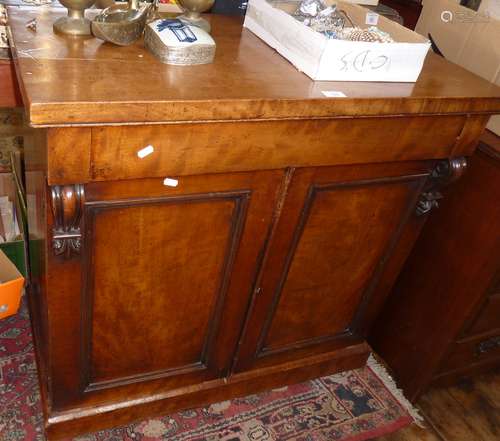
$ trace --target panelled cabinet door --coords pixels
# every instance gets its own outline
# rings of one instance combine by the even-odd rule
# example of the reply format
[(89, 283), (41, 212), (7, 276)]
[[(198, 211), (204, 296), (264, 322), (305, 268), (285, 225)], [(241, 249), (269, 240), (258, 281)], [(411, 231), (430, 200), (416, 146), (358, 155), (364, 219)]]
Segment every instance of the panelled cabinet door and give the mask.
[(362, 166), (310, 168), (296, 170), (291, 179), (278, 224), (274, 231), (256, 285), (249, 315), (235, 366), (236, 371), (267, 366), (334, 350), (339, 347), (362, 340), (359, 330), (363, 327), (364, 313), (381, 272), (395, 247), (404, 225), (414, 214), (414, 207), (428, 173), (426, 165), (416, 163)]
[[(83, 208), (85, 226), (80, 267), (82, 286), (68, 294), (73, 297), (71, 315), (74, 320), (67, 332), (55, 334), (54, 347), (65, 347), (69, 354), (53, 359), (54, 373), (62, 372), (52, 378), (56, 407), (73, 395), (73, 401), (86, 400), (112, 393), (118, 398), (131, 397), (136, 393), (152, 390), (168, 390), (225, 376), (232, 362), (251, 294), (257, 263), (267, 235), (284, 171), (263, 172), (200, 176), (179, 178), (177, 187), (163, 185), (163, 178), (89, 184), (85, 186), (85, 202)], [(79, 347), (70, 346), (74, 335), (78, 335)], [(65, 261), (60, 259), (60, 276), (64, 277)], [(51, 323), (57, 328), (59, 318), (54, 316)], [(72, 357), (76, 364), (68, 362)]]

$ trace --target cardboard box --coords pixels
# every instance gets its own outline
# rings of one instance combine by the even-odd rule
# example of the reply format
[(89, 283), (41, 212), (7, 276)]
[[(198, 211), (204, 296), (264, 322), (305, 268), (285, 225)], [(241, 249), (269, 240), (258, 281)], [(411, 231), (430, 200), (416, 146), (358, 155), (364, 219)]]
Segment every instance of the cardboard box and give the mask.
[(23, 148), (23, 136), (16, 136), (4, 137), (0, 135), (0, 173), (8, 172), (12, 171), (10, 153), (14, 151), (14, 154), (21, 152)]
[(486, 15), (486, 14), (495, 19), (500, 20), (500, 0), (482, 0), (480, 6), (478, 10), (478, 12)]
[(377, 6), (379, 2), (379, 0), (345, 0), (346, 2), (356, 4), (364, 5)]
[(18, 311), (20, 304), (24, 282), (24, 278), (13, 263), (8, 258), (0, 249), (0, 319), (13, 315)]
[[(461, 66), (495, 84), (500, 86), (500, 21), (494, 18), (495, 9), (490, 9), (494, 3), (486, 1), (476, 12), (459, 4), (457, 0), (424, 0), (423, 9), (415, 31), (426, 37), (430, 34), (445, 58)], [(500, 116), (493, 116), (487, 127), (500, 136)]]
[[(0, 244), (0, 248), (10, 260), (17, 268), (24, 277), (27, 273), (27, 265), (24, 239), (24, 235), (22, 230), (24, 226), (22, 216), (20, 216), (20, 209), (18, 205), (18, 200), (16, 188), (12, 173), (0, 173), (0, 197), (6, 196), (9, 200), (14, 202), (14, 208), (15, 220), (18, 224), (18, 228), (22, 231), (11, 240), (4, 242), (3, 241), (5, 237), (5, 227), (3, 224), (3, 218), (1, 218), (2, 224), (0, 227), (0, 233), (2, 236), (2, 241)], [(13, 230), (17, 230), (15, 226)]]
[[(376, 43), (347, 41), (330, 39), (299, 22), (290, 15), (297, 7), (297, 3), (285, 1), (271, 3), (265, 0), (249, 0), (244, 26), (250, 30), (285, 57), (300, 70), (314, 80), (325, 81), (373, 81), (396, 82), (415, 82), (420, 73), (430, 45), (429, 41), (416, 33), (382, 16), (378, 17), (378, 27), (392, 36), (396, 43)], [(366, 22), (368, 10), (360, 6), (343, 2), (338, 2), (339, 7), (345, 11), (357, 26), (367, 28)]]

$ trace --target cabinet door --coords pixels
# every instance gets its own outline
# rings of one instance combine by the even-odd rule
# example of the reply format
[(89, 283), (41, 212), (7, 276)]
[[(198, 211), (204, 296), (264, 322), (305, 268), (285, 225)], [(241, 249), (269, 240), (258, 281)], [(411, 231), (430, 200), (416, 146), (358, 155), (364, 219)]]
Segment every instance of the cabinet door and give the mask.
[[(50, 326), (52, 333), (53, 402), (56, 407), (83, 401), (91, 403), (92, 399), (127, 398), (182, 387), (225, 376), (232, 362), (251, 294), (258, 259), (270, 226), (277, 192), (283, 177), (283, 171), (180, 177), (177, 187), (164, 186), (163, 178), (86, 184), (83, 208), (85, 228), (82, 255), (69, 260), (53, 256), (49, 271), (58, 278), (50, 288), (51, 305), (59, 310), (68, 308), (61, 317), (49, 306)], [(82, 280), (80, 288), (75, 282)]]
[(250, 313), (235, 367), (236, 371), (275, 364), (330, 351), (363, 340), (362, 331), (371, 296), (406, 223), (414, 213), (414, 207), (428, 173), (426, 164), (410, 163), (362, 166), (297, 169), (291, 179), (279, 220), (275, 229), (256, 284)]

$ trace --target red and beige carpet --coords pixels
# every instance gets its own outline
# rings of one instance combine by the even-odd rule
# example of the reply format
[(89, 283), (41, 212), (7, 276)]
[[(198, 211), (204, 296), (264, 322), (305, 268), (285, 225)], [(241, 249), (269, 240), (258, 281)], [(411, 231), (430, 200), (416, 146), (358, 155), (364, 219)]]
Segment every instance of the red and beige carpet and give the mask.
[[(77, 441), (151, 441), (155, 440), (188, 441), (330, 441), (335, 440), (363, 441), (390, 433), (414, 422), (404, 399), (391, 392), (393, 386), (372, 362), (367, 367), (317, 379), (309, 382), (215, 404), (208, 407), (190, 410), (78, 437)], [(28, 312), (23, 308), (18, 315), (0, 321), (0, 441), (44, 441), (42, 419)]]

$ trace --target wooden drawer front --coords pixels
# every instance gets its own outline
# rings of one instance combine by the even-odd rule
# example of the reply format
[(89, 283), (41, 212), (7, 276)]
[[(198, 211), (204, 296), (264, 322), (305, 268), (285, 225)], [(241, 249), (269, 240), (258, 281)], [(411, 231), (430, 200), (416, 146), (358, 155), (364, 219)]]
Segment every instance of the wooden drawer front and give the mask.
[[(352, 119), (250, 122), (183, 124), (167, 125), (100, 127), (92, 128), (92, 142), (89, 180), (96, 181), (171, 175), (175, 176), (282, 168), (289, 166), (311, 166), (379, 162), (439, 158), (450, 156), (465, 123), (465, 116), (436, 116), (430, 117), (366, 118)], [(65, 172), (58, 172), (56, 162), (51, 162), (54, 166), (49, 172), (49, 179), (69, 179), (70, 169), (66, 164)], [(141, 159), (137, 152), (147, 146), (153, 146), (154, 152)]]
[(464, 368), (469, 365), (493, 360), (497, 358), (500, 363), (500, 332), (489, 336), (473, 339), (454, 344), (450, 353), (442, 364), (439, 371), (442, 373)]
[(492, 331), (495, 329), (500, 328), (500, 293), (489, 296), (476, 319), (475, 319), (467, 333), (469, 335), (479, 334)]

